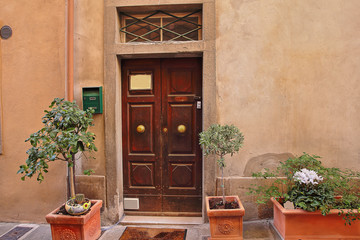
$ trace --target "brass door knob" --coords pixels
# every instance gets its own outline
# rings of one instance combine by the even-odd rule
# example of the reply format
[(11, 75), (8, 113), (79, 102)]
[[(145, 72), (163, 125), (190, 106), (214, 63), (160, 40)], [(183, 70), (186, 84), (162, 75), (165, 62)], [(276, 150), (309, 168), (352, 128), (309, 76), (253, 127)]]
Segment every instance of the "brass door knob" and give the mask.
[(136, 129), (137, 132), (140, 133), (144, 133), (145, 131), (145, 126), (143, 125), (138, 125)]
[(163, 129), (164, 134), (165, 133), (169, 132), (168, 131), (168, 130), (165, 126)]
[(186, 126), (184, 125), (178, 125), (177, 130), (179, 133), (184, 133), (186, 130)]

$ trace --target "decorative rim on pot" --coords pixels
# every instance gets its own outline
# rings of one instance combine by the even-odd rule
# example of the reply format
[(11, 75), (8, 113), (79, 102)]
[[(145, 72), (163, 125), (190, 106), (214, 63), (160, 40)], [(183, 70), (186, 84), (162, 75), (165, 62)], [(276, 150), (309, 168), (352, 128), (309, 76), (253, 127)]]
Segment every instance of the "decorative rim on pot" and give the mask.
[(90, 200), (86, 198), (84, 203), (82, 204), (75, 203), (75, 199), (70, 199), (66, 202), (65, 207), (66, 212), (70, 214), (71, 215), (75, 215), (75, 216), (84, 214), (85, 213), (89, 210), (91, 205), (91, 201)]
[(236, 200), (239, 204), (239, 208), (235, 209), (210, 209), (209, 203), (209, 199), (212, 198), (222, 198), (222, 196), (206, 196), (206, 203), (207, 213), (209, 217), (212, 216), (222, 215), (222, 212), (227, 212), (227, 216), (244, 216), (245, 214), (245, 210), (242, 204), (242, 203), (237, 195), (233, 195), (235, 196), (225, 196), (226, 200), (232, 200), (230, 201)]

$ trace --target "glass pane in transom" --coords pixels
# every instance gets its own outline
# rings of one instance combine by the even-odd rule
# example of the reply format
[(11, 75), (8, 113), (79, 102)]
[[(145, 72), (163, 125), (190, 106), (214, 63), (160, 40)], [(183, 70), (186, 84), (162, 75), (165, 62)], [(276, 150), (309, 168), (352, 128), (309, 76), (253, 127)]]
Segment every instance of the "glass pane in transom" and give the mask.
[(183, 19), (181, 18), (165, 17), (167, 18), (163, 18), (163, 41), (171, 41), (169, 40), (178, 41), (185, 41), (198, 40), (199, 38), (199, 27), (198, 23), (199, 19), (198, 17), (187, 17)]
[(144, 20), (140, 19), (127, 19), (125, 20), (126, 28), (126, 42), (134, 42), (155, 41), (160, 41), (160, 18), (149, 18)]

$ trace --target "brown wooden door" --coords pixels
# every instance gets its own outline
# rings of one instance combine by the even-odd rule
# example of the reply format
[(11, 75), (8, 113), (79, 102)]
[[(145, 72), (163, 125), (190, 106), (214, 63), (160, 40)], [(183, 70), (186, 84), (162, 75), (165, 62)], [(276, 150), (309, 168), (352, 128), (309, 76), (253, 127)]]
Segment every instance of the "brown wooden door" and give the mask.
[(201, 58), (183, 58), (179, 59), (154, 59), (122, 60), (122, 95), (123, 151), (124, 186), (124, 198), (139, 198), (139, 212), (147, 212), (153, 214), (163, 214), (177, 212), (181, 214), (195, 215), (201, 212), (202, 204), (201, 188), (202, 170), (202, 163), (201, 150), (198, 143), (198, 136), (202, 126), (202, 112), (201, 99), (202, 93)]

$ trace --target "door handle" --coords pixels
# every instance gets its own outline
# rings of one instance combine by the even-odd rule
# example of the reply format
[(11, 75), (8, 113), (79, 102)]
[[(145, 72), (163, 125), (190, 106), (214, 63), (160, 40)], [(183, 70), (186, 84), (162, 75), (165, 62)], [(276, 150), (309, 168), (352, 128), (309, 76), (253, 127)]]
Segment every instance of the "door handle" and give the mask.
[(177, 130), (179, 133), (184, 133), (186, 130), (186, 126), (181, 124), (182, 125), (178, 125)]
[(165, 126), (163, 129), (164, 134), (165, 133), (169, 132), (168, 131), (168, 130)]
[(143, 125), (138, 125), (136, 129), (137, 132), (140, 133), (144, 133), (145, 131), (145, 126)]

